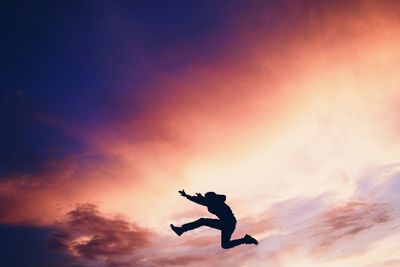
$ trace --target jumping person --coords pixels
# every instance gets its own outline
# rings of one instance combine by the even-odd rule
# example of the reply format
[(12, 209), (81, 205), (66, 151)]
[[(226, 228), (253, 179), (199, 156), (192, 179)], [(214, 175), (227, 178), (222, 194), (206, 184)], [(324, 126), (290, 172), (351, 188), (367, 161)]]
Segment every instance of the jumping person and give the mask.
[(207, 192), (204, 196), (197, 192), (195, 196), (187, 195), (184, 190), (178, 192), (179, 193), (191, 201), (201, 205), (206, 206), (209, 212), (217, 216), (220, 219), (202, 218), (192, 222), (184, 224), (180, 227), (175, 226), (171, 223), (170, 228), (179, 236), (188, 231), (198, 228), (202, 226), (206, 226), (220, 230), (221, 230), (221, 248), (228, 249), (243, 244), (253, 244), (257, 245), (258, 241), (251, 236), (247, 234), (242, 238), (233, 240), (230, 239), (236, 227), (236, 219), (229, 206), (225, 203), (226, 197), (225, 195), (219, 195), (214, 192)]

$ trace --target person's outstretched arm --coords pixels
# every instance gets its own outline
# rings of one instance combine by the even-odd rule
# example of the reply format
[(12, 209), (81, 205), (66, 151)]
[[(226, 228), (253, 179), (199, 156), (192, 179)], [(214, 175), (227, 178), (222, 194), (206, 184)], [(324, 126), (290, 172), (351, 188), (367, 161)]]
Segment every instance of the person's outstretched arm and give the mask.
[(191, 201), (196, 203), (202, 205), (206, 206), (205, 198), (200, 193), (196, 193), (196, 196), (193, 196), (186, 194), (187, 193), (183, 190), (179, 191), (178, 191), (181, 195), (181, 196), (185, 197)]

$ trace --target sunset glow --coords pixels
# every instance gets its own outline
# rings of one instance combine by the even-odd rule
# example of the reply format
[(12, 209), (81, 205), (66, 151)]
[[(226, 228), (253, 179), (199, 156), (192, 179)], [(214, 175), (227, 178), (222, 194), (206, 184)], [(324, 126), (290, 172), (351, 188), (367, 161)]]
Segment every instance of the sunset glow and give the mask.
[[(43, 242), (48, 259), (31, 266), (160, 266), (389, 267), (400, 266), (400, 123), (400, 4), (396, 1), (268, 1), (216, 3), (207, 2), (163, 4), (171, 9), (141, 4), (104, 3), (89, 8), (72, 21), (71, 13), (84, 7), (74, 7), (68, 11), (54, 7), (54, 12), (79, 25), (81, 29), (55, 22), (57, 35), (50, 37), (53, 29), (40, 25), (30, 31), (43, 33), (28, 55), (22, 71), (6, 84), (2, 98), (10, 110), (6, 119), (5, 144), (0, 181), (0, 210), (1, 236), (8, 228), (29, 227), (46, 231)], [(219, 231), (205, 228), (177, 237), (170, 230), (169, 223), (182, 223), (210, 215), (206, 210), (182, 199), (177, 192), (182, 189), (189, 193), (213, 191), (225, 194), (239, 222), (234, 237), (250, 232), (260, 241), (258, 246), (243, 246), (228, 250), (219, 248)], [(49, 48), (58, 38), (67, 40), (57, 52)], [(102, 40), (94, 50), (77, 40), (86, 35), (91, 46)], [(20, 16), (28, 22), (32, 14), (21, 11)], [(54, 18), (46, 14), (43, 20), (50, 24)], [(74, 73), (75, 63), (85, 70)], [(59, 58), (51, 59), (54, 52)]]

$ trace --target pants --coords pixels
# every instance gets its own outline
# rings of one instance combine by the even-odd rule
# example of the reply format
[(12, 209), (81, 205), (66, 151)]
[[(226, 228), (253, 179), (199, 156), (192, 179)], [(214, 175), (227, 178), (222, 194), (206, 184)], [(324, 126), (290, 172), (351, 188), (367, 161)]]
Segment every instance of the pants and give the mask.
[(230, 222), (224, 222), (218, 219), (201, 218), (197, 220), (183, 225), (182, 224), (181, 228), (184, 232), (192, 230), (203, 226), (207, 226), (212, 228), (221, 230), (221, 247), (225, 249), (232, 248), (239, 245), (246, 243), (243, 238), (232, 240), (231, 241), (231, 237), (236, 227), (236, 221)]

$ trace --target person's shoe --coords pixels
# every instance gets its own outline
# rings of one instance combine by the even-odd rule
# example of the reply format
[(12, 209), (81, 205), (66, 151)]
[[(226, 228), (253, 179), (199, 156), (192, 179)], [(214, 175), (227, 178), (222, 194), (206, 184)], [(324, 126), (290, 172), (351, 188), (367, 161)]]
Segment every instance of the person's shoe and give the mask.
[(181, 236), (183, 232), (181, 228), (173, 225), (174, 224), (170, 224), (171, 229), (179, 236)]
[(256, 239), (251, 236), (247, 234), (244, 236), (245, 243), (248, 244), (253, 244), (258, 245), (258, 241)]

